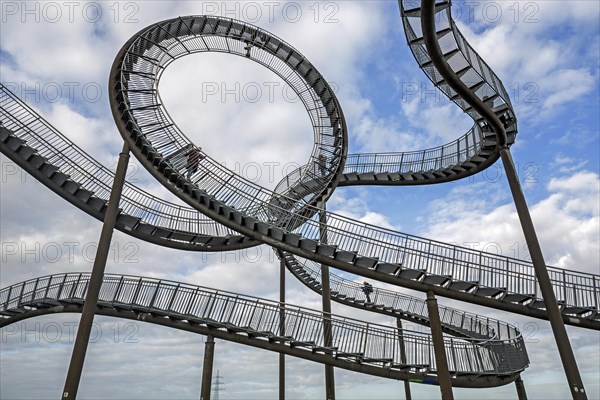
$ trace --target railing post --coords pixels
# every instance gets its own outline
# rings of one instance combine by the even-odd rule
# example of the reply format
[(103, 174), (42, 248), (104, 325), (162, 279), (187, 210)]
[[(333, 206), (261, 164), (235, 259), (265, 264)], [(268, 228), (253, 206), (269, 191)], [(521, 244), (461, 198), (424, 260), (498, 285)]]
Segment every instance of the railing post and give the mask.
[(456, 352), (454, 341), (454, 339), (452, 338), (450, 338), (451, 347), (451, 351), (453, 360), (453, 369), (455, 372), (458, 371), (458, 366)]
[(20, 305), (22, 302), (23, 293), (25, 288), (25, 286), (27, 282), (28, 281), (24, 281), (22, 284), (22, 285), (19, 297), (18, 304)]
[(8, 292), (7, 298), (6, 305), (5, 309), (8, 309), (11, 299), (10, 297), (12, 293), (13, 286), (10, 286)]
[(119, 159), (108, 205), (104, 220), (97, 251), (90, 279), (90, 284), (86, 296), (70, 363), (61, 400), (72, 400), (76, 398), (90, 336), (92, 326), (109, 251), (116, 219), (119, 209), (119, 204), (129, 159), (129, 144), (124, 143)]
[(427, 305), (432, 338), (436, 362), (437, 376), (440, 388), (442, 400), (453, 400), (453, 395), (451, 381), (445, 349), (443, 336), (437, 301), (433, 292), (428, 290), (426, 301)]
[(78, 286), (81, 279), (81, 274), (82, 276), (81, 272), (78, 277), (77, 281), (73, 286), (69, 295), (69, 298), (73, 298), (76, 290)]
[(151, 299), (150, 303), (148, 304), (148, 308), (152, 308), (154, 304), (156, 297), (160, 289), (160, 286), (162, 281), (160, 279), (156, 285), (156, 288)]
[(364, 333), (363, 331), (363, 336), (361, 352), (365, 357), (366, 353), (368, 338), (369, 323), (367, 321), (365, 328)]
[(180, 284), (178, 283), (173, 292), (173, 294), (171, 300), (170, 300), (167, 308), (166, 311), (171, 311), (171, 308), (176, 296), (180, 286)]
[(562, 277), (563, 277), (562, 281), (563, 285), (563, 298), (564, 304), (566, 307), (567, 303), (567, 291), (566, 276), (566, 272), (564, 269), (562, 272)]
[(192, 303), (195, 299), (199, 290), (199, 287), (196, 287), (196, 290), (190, 295), (190, 299), (186, 308), (185, 315), (189, 315), (191, 309)]
[(598, 285), (596, 282), (596, 276), (593, 276), (593, 286), (594, 290), (593, 294), (595, 298), (595, 307), (597, 311), (600, 308), (599, 299), (600, 298), (598, 290), (599, 290)]
[(124, 277), (122, 275), (120, 279), (119, 278), (119, 282), (117, 285), (117, 289), (116, 287), (114, 298), (113, 296), (113, 301), (118, 301), (118, 300), (122, 286), (123, 280)]
[[(51, 285), (52, 279), (53, 276), (49, 276), (45, 292), (43, 298), (47, 298), (48, 296), (49, 290)], [(9, 293), (10, 295), (10, 292)]]
[(63, 280), (59, 288), (56, 298), (56, 300), (60, 300), (60, 297), (62, 293), (64, 287), (68, 274), (64, 274)]
[(136, 304), (139, 293), (143, 285), (143, 280), (141, 277), (138, 281), (134, 294), (131, 301), (132, 304)]
[(32, 293), (32, 297), (31, 299), (32, 301), (35, 300), (37, 289), (39, 281), (40, 278), (37, 278), (35, 282), (35, 284)]

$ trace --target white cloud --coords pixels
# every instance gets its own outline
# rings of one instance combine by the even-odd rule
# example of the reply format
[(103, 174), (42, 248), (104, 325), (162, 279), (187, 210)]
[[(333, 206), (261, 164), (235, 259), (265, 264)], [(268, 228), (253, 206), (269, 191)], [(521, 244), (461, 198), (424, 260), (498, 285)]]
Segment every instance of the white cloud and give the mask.
[[(552, 112), (559, 106), (575, 101), (581, 101), (583, 96), (597, 87), (598, 75), (594, 68), (590, 68), (590, 63), (598, 63), (598, 53), (591, 50), (598, 47), (597, 24), (590, 23), (591, 15), (598, 15), (598, 6), (594, 2), (584, 1), (572, 2), (568, 8), (554, 1), (537, 3), (531, 2), (490, 2), (477, 3), (472, 14), (474, 21), (465, 16), (469, 14), (464, 10), (462, 19), (458, 24), (468, 41), (492, 68), (504, 83), (516, 108), (518, 116), (532, 118), (538, 123), (552, 116)], [(496, 9), (501, 9), (499, 18), (495, 17)]]
[[(598, 274), (600, 233), (599, 209), (600, 183), (598, 174), (586, 171), (582, 171), (571, 176), (552, 179), (547, 186), (548, 196), (529, 206), (546, 261), (550, 265)], [(525, 258), (525, 243), (517, 214), (511, 199), (504, 199), (496, 204), (486, 201), (496, 188), (489, 189), (490, 184), (481, 183), (461, 187), (455, 190), (448, 196), (433, 203), (431, 207), (432, 215), (422, 235), (447, 242), (457, 243), (464, 246), (476, 242), (475, 248), (482, 250), (497, 251), (506, 256)], [(449, 214), (446, 210), (451, 203), (457, 211)]]
[[(339, 97), (357, 148), (350, 151), (395, 151), (439, 144), (455, 138), (471, 125), (452, 104), (422, 103), (418, 96), (390, 112), (375, 106), (376, 100), (364, 96), (364, 88), (374, 72), (371, 64), (381, 59), (400, 69), (416, 69), (413, 58), (401, 59), (394, 53), (400, 45), (392, 34), (400, 29), (396, 4), (373, 2), (318, 3), (321, 17), (315, 23), (313, 2), (303, 4), (303, 16), (297, 24), (283, 17), (279, 8), (271, 21), (265, 6), (258, 24), (290, 42), (311, 60), (327, 78), (339, 86)], [(64, 18), (57, 23), (21, 21), (21, 14), (1, 22), (2, 81), (18, 83), (28, 89), (53, 83), (96, 83), (104, 90), (100, 101), (86, 102), (78, 91), (76, 103), (64, 98), (55, 103), (33, 101), (33, 106), (72, 140), (106, 165), (114, 165), (121, 142), (108, 108), (107, 77), (114, 55), (129, 37), (148, 24), (177, 15), (203, 14), (209, 6), (225, 7), (225, 2), (156, 2), (102, 3), (104, 16), (98, 25), (77, 16), (73, 24)], [(501, 3), (506, 16), (495, 26), (479, 20), (460, 27), (513, 93), (513, 85), (520, 89), (519, 116), (536, 116), (541, 105), (546, 111), (572, 104), (590, 88), (597, 94), (597, 3), (587, 1), (566, 8), (561, 2), (541, 2), (538, 24), (515, 24), (509, 17), (511, 2)], [(201, 55), (177, 62), (167, 72), (161, 90), (175, 121), (218, 159), (240, 169), (257, 162), (262, 168), (259, 181), (267, 185), (276, 183), (264, 165), (269, 162), (303, 163), (313, 141), (307, 117), (299, 104), (263, 102), (228, 108), (231, 104), (209, 103), (205, 115), (198, 89), (207, 75), (214, 81), (234, 82), (271, 81), (270, 74), (226, 56), (213, 65), (212, 56)], [(1, 219), (2, 244), (19, 244), (18, 254), (10, 255), (0, 270), (0, 287), (51, 272), (90, 271), (92, 250), (84, 254), (83, 246), (98, 241), (100, 224), (22, 173), (2, 156)], [(138, 343), (113, 343), (115, 326), (124, 334), (125, 322), (99, 317), (106, 340), (91, 345), (80, 397), (143, 398), (198, 397), (204, 337), (140, 323), (136, 325)], [(445, 241), (499, 243), (506, 254), (524, 256), (518, 221), (505, 188), (466, 185), (432, 203), (408, 203), (405, 209), (377, 209), (378, 189), (362, 188), (350, 196), (338, 190), (328, 207), (365, 222), (398, 229), (392, 215), (430, 208), (431, 224), (420, 231)], [(239, 253), (204, 255), (161, 248), (116, 232), (114, 238), (119, 256), (108, 264), (107, 271), (176, 280), (277, 299), (278, 263), (265, 246), (259, 259), (252, 249)], [(562, 172), (573, 175), (552, 179), (542, 199), (532, 204), (532, 214), (549, 263), (598, 273), (598, 172), (580, 170), (586, 165), (564, 160), (579, 160), (578, 155), (565, 148)], [(46, 398), (60, 392), (72, 346), (67, 337), (55, 343), (35, 341), (35, 332), (23, 340), (20, 332), (3, 340), (0, 374), (1, 397)], [(218, 340), (215, 369), (220, 368), (230, 394), (243, 398), (276, 398), (277, 354)], [(532, 399), (568, 396), (561, 373), (556, 373), (556, 354), (545, 323), (462, 303), (458, 306), (505, 320), (538, 323), (541, 343), (528, 343), (532, 364), (524, 375)], [(288, 395), (297, 398), (323, 397), (323, 366), (288, 357)], [(336, 370), (339, 398), (393, 396), (402, 383)], [(569, 328), (589, 394), (597, 395), (598, 349), (596, 333)], [(288, 276), (288, 301), (319, 309), (322, 299)], [(509, 386), (473, 392), (456, 390), (461, 398), (514, 397), (514, 388)], [(175, 197), (140, 170), (133, 176), (153, 193), (169, 200)], [(24, 327), (35, 331), (35, 323), (75, 323), (78, 315), (61, 315), (32, 320)], [(333, 304), (335, 312), (388, 323), (384, 318)], [(593, 127), (569, 128), (559, 140), (568, 141), (585, 131), (584, 139), (597, 135)], [(539, 104), (523, 103), (528, 81), (539, 85)], [(439, 389), (413, 385), (413, 393), (426, 397), (439, 396)], [(56, 242), (63, 256), (55, 261), (51, 252)], [(72, 261), (67, 242), (78, 242)], [(322, 21), (330, 12), (339, 22), (327, 24)], [(34, 252), (22, 261), (22, 250), (34, 248)], [(414, 233), (415, 227), (407, 224), (401, 228)], [(244, 17), (241, 7), (231, 16)], [(539, 184), (526, 190), (541, 191)], [(127, 15), (139, 22), (126, 22)], [(29, 384), (32, 374), (37, 384)]]
[(555, 92), (547, 97), (544, 102), (544, 107), (551, 109), (561, 104), (569, 102), (580, 98), (585, 94), (594, 90), (597, 79), (593, 77), (589, 71), (585, 69), (580, 69), (576, 70), (571, 69), (556, 71), (548, 77), (547, 81), (541, 81), (548, 86), (552, 86)]

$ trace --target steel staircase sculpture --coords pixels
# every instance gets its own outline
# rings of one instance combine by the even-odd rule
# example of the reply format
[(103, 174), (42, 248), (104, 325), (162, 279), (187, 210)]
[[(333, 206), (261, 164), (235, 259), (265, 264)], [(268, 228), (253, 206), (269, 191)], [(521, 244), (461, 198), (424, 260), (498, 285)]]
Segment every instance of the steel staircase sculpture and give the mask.
[[(344, 153), (343, 123), (335, 99), (305, 94), (317, 90), (320, 95), (330, 90), (322, 84), (322, 78), (298, 51), (258, 28), (230, 19), (200, 16), (172, 19), (151, 26), (134, 37), (124, 46), (115, 61), (110, 78), (112, 110), (120, 132), (138, 159), (161, 183), (187, 203), (212, 219), (244, 235), (290, 253), (357, 274), (422, 291), (431, 290), (439, 295), (541, 318), (545, 317), (531, 263), (445, 244), (379, 228), (328, 212), (325, 225), (316, 216), (320, 210), (313, 204), (325, 200), (342, 175), (344, 159), (333, 159), (328, 167), (328, 179), (312, 191), (302, 186), (302, 179), (290, 185), (293, 189), (306, 194), (301, 201), (287, 197), (296, 204), (291, 208), (279, 206), (271, 199), (281, 196), (243, 179), (208, 157), (200, 162), (199, 171), (188, 181), (181, 166), (175, 168), (164, 161), (165, 148), (155, 149), (166, 141), (173, 152), (192, 144), (177, 128), (150, 89), (155, 87), (165, 66), (178, 57), (194, 52), (210, 51), (219, 51), (247, 57), (240, 43), (252, 42), (253, 53), (248, 57), (266, 66), (282, 77), (293, 76), (297, 85), (291, 84), (310, 112), (315, 109), (322, 110), (314, 131), (339, 128), (342, 132), (321, 144), (322, 137), (316, 134), (316, 145), (307, 170), (318, 170), (317, 155), (327, 151), (328, 157)], [(557, 289), (566, 322), (574, 325), (598, 328), (598, 276), (555, 268), (551, 268), (550, 273)], [(138, 54), (152, 55), (152, 63)], [(485, 148), (488, 138), (484, 138), (479, 144)], [(445, 164), (439, 171), (444, 171), (453, 166)], [(140, 85), (150, 91), (139, 92)], [(330, 108), (318, 106), (328, 102)], [(482, 157), (480, 152), (472, 157)]]
[[(402, 340), (398, 340), (399, 331), (394, 327), (374, 324), (334, 315), (327, 315), (333, 330), (333, 347), (324, 346), (323, 313), (288, 304), (176, 282), (140, 277), (106, 274), (103, 279), (97, 314), (139, 320), (198, 333), (286, 354), (346, 369), (388, 378), (418, 381), (431, 384), (436, 384), (436, 372), (431, 339), (427, 334), (406, 330), (402, 332)], [(457, 387), (492, 387), (512, 382), (528, 364), (521, 335), (513, 339), (513, 346), (496, 346), (489, 340), (446, 338), (445, 342), (453, 375), (453, 384)], [(20, 283), (0, 290), (0, 327), (21, 320), (41, 315), (63, 312), (80, 312), (90, 275), (81, 273), (72, 273), (47, 276)]]
[[(474, 127), (452, 143), (421, 151), (379, 154), (347, 154), (347, 132), (343, 112), (328, 83), (299, 51), (262, 29), (240, 21), (212, 16), (181, 17), (156, 23), (132, 37), (117, 55), (110, 74), (111, 108), (119, 131), (135, 156), (157, 180), (190, 206), (184, 207), (161, 200), (127, 182), (116, 227), (127, 234), (164, 246), (197, 251), (240, 249), (264, 243), (274, 247), (292, 273), (315, 291), (320, 291), (318, 269), (310, 265), (325, 264), (375, 280), (537, 318), (547, 318), (531, 263), (380, 228), (329, 212), (320, 220), (321, 207), (338, 186), (435, 184), (463, 178), (486, 169), (498, 159), (498, 140), (486, 120), (447, 85), (427, 55), (420, 30), (420, 1), (400, 1), (401, 13), (408, 42), (420, 67), (436, 85), (474, 120)], [(158, 83), (164, 69), (173, 61), (188, 54), (210, 51), (227, 53), (248, 58), (268, 68), (288, 83), (301, 99), (310, 118), (316, 143), (308, 163), (283, 179), (274, 191), (265, 190), (228, 170), (203, 152), (196, 171), (189, 173), (184, 151), (195, 146), (169, 117), (158, 96)], [(412, 362), (400, 361), (397, 330), (335, 317), (336, 349), (324, 348), (321, 334), (296, 329), (291, 337), (278, 334), (279, 303), (177, 283), (133, 277), (106, 275), (98, 313), (133, 318), (203, 333), (362, 372), (399, 379), (419, 378), (435, 384), (435, 372), (429, 336), (408, 333)], [(0, 85), (0, 151), (69, 202), (102, 221), (114, 174), (68, 140), (5, 87)], [(443, 320), (445, 331), (464, 339), (445, 339), (455, 386), (492, 386), (512, 382), (528, 364), (521, 334), (509, 325), (449, 309), (449, 316)], [(509, 145), (515, 140), (517, 122), (510, 100), (500, 80), (466, 42), (450, 17), (450, 1), (436, 2), (436, 11), (449, 17), (436, 34), (446, 60), (474, 94), (489, 106), (506, 131)], [(80, 311), (87, 274), (69, 274), (35, 279), (0, 291), (2, 325), (39, 314), (61, 311)], [(548, 268), (565, 323), (600, 330), (600, 276), (552, 267)], [(427, 325), (428, 320), (412, 298), (380, 289), (375, 304), (366, 304), (343, 290), (356, 291), (358, 287), (331, 274), (331, 280), (340, 285), (331, 298), (342, 303)], [(287, 320), (322, 330), (323, 315), (285, 304)], [(220, 306), (221, 314), (191, 313), (180, 306), (197, 295)], [(250, 321), (234, 310), (267, 313), (269, 320)], [(380, 342), (352, 348), (368, 329)]]

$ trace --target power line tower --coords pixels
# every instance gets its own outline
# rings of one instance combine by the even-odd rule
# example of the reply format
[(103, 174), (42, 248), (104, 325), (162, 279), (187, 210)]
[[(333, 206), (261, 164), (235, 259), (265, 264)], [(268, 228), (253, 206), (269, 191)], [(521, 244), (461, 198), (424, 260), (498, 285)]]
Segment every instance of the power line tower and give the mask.
[(213, 379), (213, 383), (212, 392), (214, 393), (213, 398), (215, 400), (219, 400), (219, 395), (221, 391), (225, 391), (226, 389), (221, 387), (221, 385), (224, 385), (223, 378), (224, 377), (219, 374), (219, 370), (217, 370), (217, 374)]

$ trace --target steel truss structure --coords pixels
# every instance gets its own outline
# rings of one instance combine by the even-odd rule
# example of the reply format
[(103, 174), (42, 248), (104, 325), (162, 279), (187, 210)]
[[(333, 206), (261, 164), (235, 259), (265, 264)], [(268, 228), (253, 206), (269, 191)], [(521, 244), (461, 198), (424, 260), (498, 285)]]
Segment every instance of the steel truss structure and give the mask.
[[(384, 282), (453, 299), (556, 322), (547, 293), (550, 286), (562, 323), (600, 330), (600, 276), (547, 266), (548, 283), (540, 284), (539, 264), (460, 247), (370, 225), (321, 209), (338, 185), (417, 185), (442, 183), (471, 176), (505, 157), (517, 134), (517, 120), (503, 83), (466, 41), (450, 17), (450, 1), (399, 1), (407, 41), (419, 65), (434, 84), (475, 121), (473, 127), (455, 141), (431, 149), (385, 154), (348, 154), (347, 128), (342, 108), (326, 80), (299, 51), (269, 32), (241, 21), (214, 16), (179, 17), (153, 24), (132, 37), (117, 55), (110, 74), (111, 110), (126, 147), (157, 180), (189, 206), (172, 204), (125, 182), (114, 227), (134, 237), (167, 247), (196, 251), (234, 250), (262, 244), (271, 245), (289, 270), (306, 285), (321, 294), (321, 264)], [(283, 315), (281, 303), (186, 284), (120, 275), (104, 275), (96, 313), (141, 320), (238, 342), (372, 375), (439, 384), (431, 335), (371, 324), (336, 316), (330, 316), (333, 344), (325, 344), (323, 313), (286, 304)], [(188, 54), (218, 52), (249, 58), (272, 71), (287, 83), (300, 98), (311, 120), (315, 145), (307, 163), (283, 179), (272, 192), (226, 169), (212, 156), (201, 151), (191, 172), (187, 152), (198, 148), (180, 130), (164, 108), (157, 89), (161, 75), (172, 62)], [(114, 174), (75, 145), (5, 87), (0, 84), (0, 151), (66, 200), (101, 221), (106, 217)], [(443, 340), (454, 387), (496, 386), (515, 381), (529, 363), (521, 333), (511, 325), (458, 310), (441, 307), (441, 325), (449, 336)], [(59, 312), (81, 312), (90, 274), (55, 274), (14, 285), (0, 290), (0, 326), (38, 315)], [(330, 274), (331, 300), (429, 326), (429, 318), (424, 301), (375, 287), (372, 303), (360, 297), (360, 285)], [(446, 12), (438, 26), (431, 17)]]

